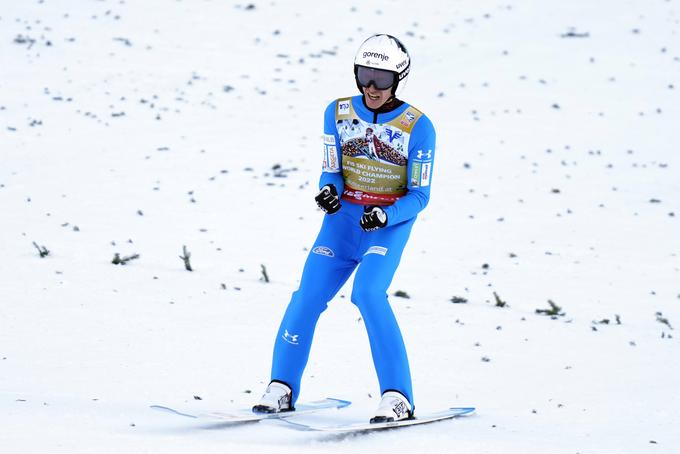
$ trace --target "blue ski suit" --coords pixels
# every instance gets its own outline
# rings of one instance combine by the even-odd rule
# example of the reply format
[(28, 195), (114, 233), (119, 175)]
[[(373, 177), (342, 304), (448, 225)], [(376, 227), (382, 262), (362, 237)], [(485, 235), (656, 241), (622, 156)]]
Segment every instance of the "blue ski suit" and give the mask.
[[(336, 214), (324, 216), (322, 226), (305, 264), (299, 288), (292, 296), (280, 326), (275, 342), (271, 378), (288, 384), (293, 391), (293, 405), (299, 394), (302, 375), (307, 363), (317, 320), (356, 268), (351, 300), (358, 308), (366, 326), (373, 360), (382, 394), (389, 390), (399, 391), (413, 404), (412, 386), (407, 354), (397, 321), (388, 302), (387, 293), (417, 215), (428, 204), (435, 145), (435, 132), (432, 123), (422, 112), (405, 103), (386, 113), (377, 113), (367, 108), (360, 96), (335, 100), (326, 108), (324, 127), (324, 161), (319, 187), (333, 183), (341, 197), (342, 206)], [(371, 232), (364, 232), (358, 223), (366, 205), (381, 206), (387, 215), (387, 226)]]

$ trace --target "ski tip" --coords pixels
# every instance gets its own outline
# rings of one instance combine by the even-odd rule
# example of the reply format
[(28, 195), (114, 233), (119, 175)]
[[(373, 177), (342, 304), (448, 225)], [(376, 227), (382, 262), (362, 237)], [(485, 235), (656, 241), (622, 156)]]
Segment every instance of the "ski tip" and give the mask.
[(286, 427), (299, 431), (306, 432), (316, 432), (320, 430), (315, 427), (304, 424), (298, 423), (292, 421), (288, 418), (283, 418), (276, 421), (284, 422)]
[(344, 400), (335, 398), (330, 398), (330, 397), (326, 399), (334, 402), (337, 404), (337, 408), (343, 408), (348, 406), (351, 405), (351, 401)]
[(182, 416), (196, 419), (198, 417), (195, 415), (189, 414), (178, 411), (169, 407), (158, 405), (151, 405), (150, 407), (151, 409)]
[(450, 410), (455, 412), (459, 415), (463, 415), (471, 413), (475, 411), (477, 407), (451, 407)]
[(149, 408), (152, 409), (162, 411), (171, 412), (173, 412), (176, 411), (168, 407), (159, 405), (150, 405)]

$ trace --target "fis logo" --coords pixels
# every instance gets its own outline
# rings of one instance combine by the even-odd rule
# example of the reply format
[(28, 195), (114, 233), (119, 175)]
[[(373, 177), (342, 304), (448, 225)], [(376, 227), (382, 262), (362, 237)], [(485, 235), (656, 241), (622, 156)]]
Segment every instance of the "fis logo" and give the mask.
[(338, 103), (338, 115), (346, 115), (350, 113), (350, 102), (348, 101), (341, 101), (339, 102)]
[(295, 335), (289, 333), (287, 329), (284, 332), (283, 337), (282, 335), (283, 340), (293, 345), (298, 345), (298, 339), (299, 335), (295, 334)]
[(389, 138), (390, 143), (391, 143), (396, 139), (402, 137), (402, 132), (393, 130), (388, 128), (385, 131)]
[(431, 160), (432, 158), (432, 150), (422, 151), (424, 150), (418, 150), (417, 153), (417, 159), (422, 160)]

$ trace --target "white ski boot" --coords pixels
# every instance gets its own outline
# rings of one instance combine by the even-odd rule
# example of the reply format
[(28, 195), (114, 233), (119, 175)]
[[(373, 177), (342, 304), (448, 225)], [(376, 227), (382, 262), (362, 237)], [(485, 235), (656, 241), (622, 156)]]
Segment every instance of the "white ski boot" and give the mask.
[(275, 381), (272, 381), (266, 389), (258, 404), (253, 407), (253, 412), (262, 413), (275, 413), (295, 410), (294, 409), (291, 404), (292, 400), (292, 391), (290, 387), (283, 383)]
[(378, 408), (370, 420), (371, 423), (379, 423), (390, 422), (413, 418), (413, 413), (411, 405), (406, 397), (397, 391), (387, 391), (382, 395), (382, 399)]

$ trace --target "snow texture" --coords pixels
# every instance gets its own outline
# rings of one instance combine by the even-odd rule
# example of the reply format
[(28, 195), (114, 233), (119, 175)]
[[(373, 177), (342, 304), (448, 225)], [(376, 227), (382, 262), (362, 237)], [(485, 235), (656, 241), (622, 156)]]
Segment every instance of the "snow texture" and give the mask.
[[(241, 3), (215, 0), (4, 0), (0, 16), (0, 452), (90, 453), (95, 452), (323, 452), (608, 453), (678, 453), (680, 448), (680, 138), (680, 2), (676, 0), (571, 0), (310, 2), (306, 1)], [(190, 421), (148, 409), (154, 403), (192, 411), (252, 406), (268, 381), (273, 337), (323, 216), (313, 202), (321, 165), (323, 108), (333, 99), (356, 94), (351, 61), (360, 42), (375, 31), (401, 36), (413, 56), (412, 73), (402, 96), (430, 116), (439, 132), (431, 202), (418, 221), (389, 294), (410, 354), (417, 411), (427, 412), (447, 406), (477, 406), (476, 415), (452, 421), (361, 436), (333, 436), (294, 432), (272, 422), (236, 427), (195, 426)], [(345, 287), (322, 317), (303, 384), (302, 402), (330, 396), (353, 400), (352, 407), (318, 416), (318, 422), (364, 421), (379, 402), (378, 389), (363, 325)]]

